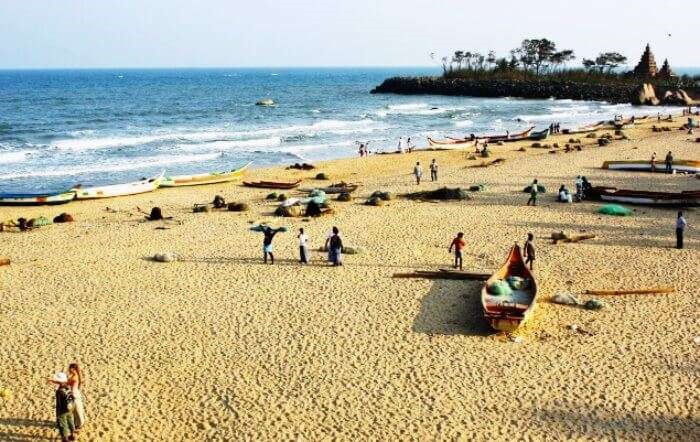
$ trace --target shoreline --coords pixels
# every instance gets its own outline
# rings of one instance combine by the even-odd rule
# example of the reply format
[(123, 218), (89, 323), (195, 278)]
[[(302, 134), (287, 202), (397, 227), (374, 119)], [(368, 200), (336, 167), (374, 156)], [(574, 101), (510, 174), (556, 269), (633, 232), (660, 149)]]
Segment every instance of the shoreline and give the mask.
[[(0, 355), (5, 373), (0, 385), (13, 391), (13, 402), (0, 402), (0, 432), (17, 438), (54, 437), (52, 391), (41, 379), (77, 360), (86, 374), (88, 423), (80, 438), (106, 440), (190, 437), (195, 440), (238, 439), (442, 439), (509, 440), (514, 433), (528, 439), (648, 439), (683, 440), (698, 430), (695, 345), (699, 248), (697, 209), (688, 210), (689, 229), (684, 251), (673, 248), (675, 210), (637, 206), (633, 216), (621, 218), (599, 215), (599, 202), (556, 204), (552, 193), (562, 182), (571, 187), (576, 175), (587, 175), (592, 184), (662, 191), (698, 190), (700, 182), (695, 176), (606, 171), (600, 168), (604, 160), (645, 159), (672, 150), (676, 159), (698, 159), (698, 142), (677, 128), (686, 120), (675, 116), (673, 122), (646, 121), (623, 131), (628, 138), (602, 147), (582, 135), (557, 134), (544, 141), (550, 148), (532, 148), (532, 140), (490, 146), (491, 159), (504, 158), (502, 165), (481, 168), (464, 150), (428, 151), (320, 161), (312, 171), (285, 170), (282, 166), (252, 170), (238, 182), (171, 189), (105, 200), (80, 201), (52, 207), (0, 207), (0, 219), (71, 213), (77, 221), (22, 233), (4, 232), (0, 257), (10, 257), (11, 265), (0, 267)], [(488, 329), (477, 298), (482, 282), (394, 279), (393, 273), (450, 266), (449, 242), (457, 231), (466, 231), (465, 270), (491, 272), (501, 265), (510, 246), (534, 232), (538, 249), (536, 271), (540, 292), (533, 319), (516, 334), (523, 340), (515, 342)], [(359, 183), (353, 202), (330, 201), (335, 213), (314, 219), (274, 217), (275, 203), (264, 199), (271, 190), (242, 187), (241, 180), (292, 180), (303, 177), (302, 189), (342, 181)], [(664, 286), (674, 286), (674, 295), (606, 297), (604, 310), (591, 311), (549, 303), (548, 298), (560, 292)], [(380, 207), (366, 206), (363, 200), (377, 189), (399, 194), (445, 186), (465, 188), (482, 182), (487, 188), (466, 202), (436, 202), (395, 199)], [(339, 226), (346, 245), (362, 247), (362, 254), (346, 256), (343, 268), (329, 268), (319, 248), (331, 226)], [(262, 265), (262, 236), (248, 231), (258, 221), (290, 227), (275, 238), (275, 266)], [(215, 194), (250, 204), (250, 212), (192, 213), (192, 204), (211, 202)], [(410, 172), (417, 160), (426, 167), (434, 157), (440, 166), (439, 181), (416, 186)], [(551, 245), (545, 238), (559, 230), (597, 235), (595, 239), (577, 244)], [(300, 267), (295, 231), (303, 227), (311, 239), (312, 264)], [(535, 177), (548, 188), (537, 207), (526, 207), (523, 189)], [(146, 210), (158, 205), (173, 222), (145, 222), (136, 207)], [(149, 257), (166, 251), (179, 257), (172, 263), (153, 263)], [(569, 138), (581, 138), (582, 150), (564, 151)], [(329, 174), (327, 182), (311, 179), (320, 171)], [(651, 125), (670, 127), (670, 132), (652, 132)], [(571, 331), (572, 323), (589, 334)]]

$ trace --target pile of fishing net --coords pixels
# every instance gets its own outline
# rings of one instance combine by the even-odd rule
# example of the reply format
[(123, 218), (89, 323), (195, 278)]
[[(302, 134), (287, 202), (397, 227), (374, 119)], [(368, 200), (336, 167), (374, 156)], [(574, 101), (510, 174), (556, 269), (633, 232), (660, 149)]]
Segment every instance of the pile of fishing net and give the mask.
[(617, 204), (606, 204), (599, 208), (598, 213), (614, 216), (628, 216), (632, 214), (631, 210)]

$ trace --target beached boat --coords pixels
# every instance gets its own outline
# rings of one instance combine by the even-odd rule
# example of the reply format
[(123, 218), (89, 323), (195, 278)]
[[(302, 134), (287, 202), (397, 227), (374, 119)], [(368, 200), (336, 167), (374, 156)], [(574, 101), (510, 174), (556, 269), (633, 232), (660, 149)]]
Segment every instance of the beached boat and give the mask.
[[(651, 172), (652, 170), (651, 162), (642, 160), (632, 160), (630, 161), (608, 161), (604, 162), (602, 168), (610, 170), (635, 171), (642, 171)], [(677, 160), (673, 162), (673, 169), (679, 172), (690, 173), (700, 173), (700, 161), (694, 160)], [(655, 169), (656, 172), (665, 172), (665, 162), (656, 162)]]
[(165, 176), (161, 182), (159, 187), (179, 187), (201, 185), (214, 184), (228, 182), (232, 181), (244, 174), (247, 169), (253, 162), (250, 162), (240, 168), (234, 169), (228, 172), (217, 172), (191, 175), (169, 176)]
[(0, 194), (0, 205), (5, 206), (26, 206), (55, 205), (67, 203), (75, 198), (75, 192), (71, 190), (67, 192), (45, 193), (28, 194), (16, 193), (8, 193)]
[(606, 202), (622, 203), (640, 205), (678, 207), (683, 207), (696, 206), (700, 205), (700, 190), (677, 192), (655, 192), (619, 189), (612, 187), (592, 187), (586, 194), (588, 198), (599, 199)]
[(164, 173), (161, 173), (159, 176), (152, 178), (129, 183), (84, 188), (77, 186), (73, 189), (76, 199), (96, 199), (130, 195), (152, 192), (158, 188), (163, 178)]
[[(351, 193), (355, 191), (360, 187), (356, 184), (346, 184), (340, 185), (333, 185), (323, 188), (319, 188), (320, 191), (321, 189), (324, 193), (329, 194)], [(311, 192), (315, 189), (302, 189), (303, 192)]]
[(243, 182), (243, 185), (247, 187), (263, 188), (272, 189), (283, 189), (281, 190), (292, 189), (298, 187), (303, 180), (298, 180), (293, 182), (279, 182), (267, 181), (247, 182)]
[[(532, 132), (527, 139), (539, 141), (545, 140), (548, 136), (549, 134), (549, 130), (548, 128), (541, 131), (536, 132)], [(502, 140), (505, 141), (514, 141), (512, 140)]]
[[(606, 128), (604, 120), (603, 121), (590, 125), (584, 126), (574, 129), (562, 129), (562, 133), (571, 135), (578, 134), (585, 134), (594, 132), (599, 130), (603, 130)], [(612, 128), (611, 126), (608, 128)]]
[[(512, 248), (504, 265), (487, 280), (481, 291), (481, 300), (485, 316), (492, 328), (499, 331), (512, 332), (528, 320), (534, 310), (537, 292), (537, 283), (533, 274), (526, 266), (519, 246), (515, 244)], [(510, 280), (520, 288), (512, 289), (512, 293), (498, 295), (493, 293), (492, 288), (495, 284), (511, 284)]]
[(464, 138), (456, 138), (448, 137), (443, 140), (435, 140), (429, 137), (428, 137), (429, 146), (441, 146), (460, 147), (473, 146), (475, 141), (486, 142), (509, 141), (520, 141), (528, 138), (535, 126), (533, 126), (522, 132), (510, 134), (490, 135), (477, 136)]

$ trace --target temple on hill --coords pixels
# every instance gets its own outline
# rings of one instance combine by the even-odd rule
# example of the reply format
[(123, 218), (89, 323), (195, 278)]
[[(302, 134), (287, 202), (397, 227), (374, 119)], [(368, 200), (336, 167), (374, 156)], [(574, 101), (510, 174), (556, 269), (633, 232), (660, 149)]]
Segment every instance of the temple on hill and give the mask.
[(654, 55), (651, 51), (649, 43), (647, 44), (644, 52), (639, 62), (633, 71), (634, 76), (637, 77), (652, 78), (657, 75), (658, 71)]
[(667, 59), (665, 59), (663, 64), (662, 67), (657, 74), (657, 78), (659, 77), (669, 79), (673, 77), (675, 77), (675, 75), (671, 69), (670, 65)]

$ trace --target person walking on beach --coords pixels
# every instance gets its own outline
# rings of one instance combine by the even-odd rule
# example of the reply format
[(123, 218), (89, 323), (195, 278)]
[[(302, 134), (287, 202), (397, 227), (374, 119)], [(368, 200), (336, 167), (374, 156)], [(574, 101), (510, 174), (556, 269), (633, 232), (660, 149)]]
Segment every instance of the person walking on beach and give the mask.
[(338, 228), (334, 226), (332, 229), (332, 232), (326, 240), (326, 244), (325, 246), (328, 251), (328, 257), (333, 266), (342, 266), (342, 254), (343, 246), (342, 239), (339, 232)]
[(669, 151), (666, 156), (665, 159), (665, 170), (667, 174), (671, 174), (673, 170), (673, 156), (671, 151)]
[(68, 385), (71, 389), (74, 400), (75, 406), (73, 411), (75, 428), (76, 435), (84, 425), (86, 421), (85, 405), (84, 396), (82, 392), (83, 380), (81, 369), (77, 363), (70, 363), (68, 369)]
[(66, 442), (75, 440), (75, 424), (74, 417), (75, 401), (71, 389), (68, 384), (68, 376), (63, 372), (59, 372), (49, 379), (50, 383), (56, 384), (55, 397), (55, 405), (56, 423), (62, 442)]
[(408, 153), (412, 153), (413, 149), (412, 140), (411, 142), (411, 137), (408, 137), (406, 142), (406, 146)]
[(298, 238), (299, 243), (300, 259), (300, 264), (308, 264), (308, 236), (304, 233), (304, 229), (300, 227)]
[(650, 162), (651, 168), (651, 172), (654, 173), (656, 172), (656, 164), (657, 156), (656, 152), (653, 152), (651, 158)]
[(524, 264), (528, 265), (529, 263), (530, 270), (534, 270), (534, 262), (536, 258), (536, 253), (534, 243), (534, 236), (532, 233), (528, 233), (527, 239), (524, 245), (524, 255), (526, 259)]
[(432, 159), (430, 166), (431, 180), (432, 181), (434, 182), (438, 180), (438, 166), (435, 159)]
[(264, 260), (264, 264), (267, 264), (267, 259), (269, 254), (270, 260), (270, 264), (274, 264), (274, 259), (272, 241), (275, 235), (281, 231), (281, 229), (273, 229), (267, 225), (263, 231), (264, 236), (263, 243)]
[(535, 179), (530, 187), (530, 197), (527, 202), (528, 207), (532, 202), (533, 207), (537, 205), (537, 198), (539, 191), (538, 181), (539, 180)]
[(453, 247), (455, 256), (454, 261), (454, 268), (459, 268), (460, 272), (462, 270), (463, 258), (463, 250), (466, 245), (466, 241), (464, 239), (464, 232), (459, 232), (452, 242), (448, 250), (451, 254)]
[(401, 137), (399, 138), (398, 147), (398, 152), (402, 154), (406, 153), (405, 152), (404, 140), (403, 137)]
[(414, 177), (415, 175), (417, 185), (420, 185), (422, 174), (422, 168), (420, 164), (420, 162), (416, 162), (416, 164), (413, 171)]
[(676, 223), (676, 249), (683, 249), (684, 245), (684, 234), (685, 230), (688, 226), (687, 222), (683, 216), (683, 211), (678, 211)]

